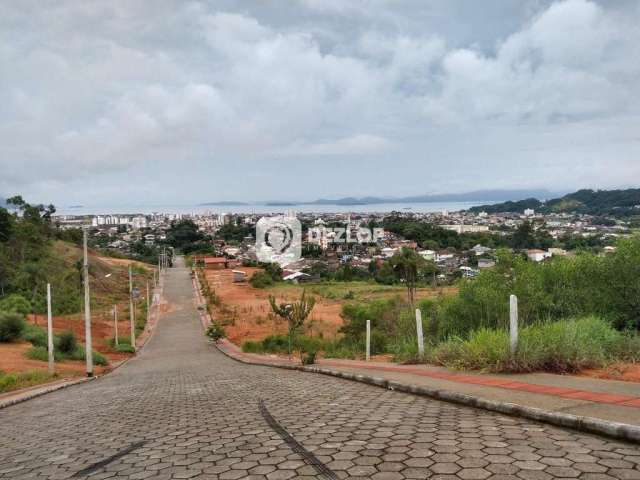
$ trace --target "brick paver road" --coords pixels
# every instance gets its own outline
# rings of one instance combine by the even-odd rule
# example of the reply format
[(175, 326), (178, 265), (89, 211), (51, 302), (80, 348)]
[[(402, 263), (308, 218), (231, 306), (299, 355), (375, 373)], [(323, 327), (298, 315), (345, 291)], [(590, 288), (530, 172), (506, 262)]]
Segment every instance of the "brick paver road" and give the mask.
[[(206, 479), (371, 478), (523, 479), (578, 478), (585, 479), (640, 478), (640, 447), (586, 435), (325, 376), (238, 364), (216, 351), (204, 339), (192, 301), (192, 292), (187, 270), (177, 267), (168, 274), (166, 294), (175, 309), (161, 319), (158, 329), (140, 356), (106, 378), (50, 394), (0, 411), (0, 478), (39, 479), (87, 478), (166, 479), (202, 478)], [(277, 426), (267, 421), (269, 415), (326, 468), (316, 467), (290, 442), (285, 442)], [(260, 410), (261, 400), (269, 413)]]

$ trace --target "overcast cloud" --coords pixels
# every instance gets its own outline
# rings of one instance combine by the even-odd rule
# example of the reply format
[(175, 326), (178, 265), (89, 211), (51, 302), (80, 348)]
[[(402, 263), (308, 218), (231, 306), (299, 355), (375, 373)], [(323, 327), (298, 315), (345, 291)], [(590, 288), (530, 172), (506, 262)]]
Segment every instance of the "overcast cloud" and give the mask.
[(241, 1), (23, 1), (0, 3), (0, 196), (21, 193), (33, 200), (62, 204), (183, 203), (219, 200), (311, 199), (330, 196), (403, 195), (465, 191), (487, 188), (550, 188), (637, 186), (640, 172), (640, 4), (635, 1), (597, 2), (584, 0), (503, 2), (355, 0)]

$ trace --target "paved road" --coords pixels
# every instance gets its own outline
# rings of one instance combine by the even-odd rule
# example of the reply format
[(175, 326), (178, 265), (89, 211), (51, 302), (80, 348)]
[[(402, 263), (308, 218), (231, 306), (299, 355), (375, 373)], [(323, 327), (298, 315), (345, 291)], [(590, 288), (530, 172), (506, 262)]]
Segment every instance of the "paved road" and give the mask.
[[(218, 352), (203, 338), (192, 301), (192, 293), (187, 269), (175, 268), (167, 275), (166, 294), (175, 309), (161, 319), (159, 327), (139, 357), (107, 377), (0, 410), (0, 478), (39, 479), (87, 478), (166, 479), (198, 478), (203, 479), (371, 478), (375, 479), (430, 478), (468, 479), (503, 478), (539, 479), (579, 477), (583, 479), (640, 478), (640, 447), (506, 417), (324, 376), (239, 364)], [(284, 441), (280, 425), (293, 437)]]

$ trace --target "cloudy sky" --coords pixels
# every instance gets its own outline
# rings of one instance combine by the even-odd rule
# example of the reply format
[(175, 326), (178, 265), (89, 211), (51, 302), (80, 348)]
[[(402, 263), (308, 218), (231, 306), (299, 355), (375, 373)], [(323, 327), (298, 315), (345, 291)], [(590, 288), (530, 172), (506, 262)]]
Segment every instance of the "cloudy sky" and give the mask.
[(494, 188), (544, 188), (564, 190), (580, 187), (639, 186), (640, 169), (640, 1), (558, 1), (350, 0), (214, 1), (62, 1), (20, 0), (0, 3), (0, 196), (21, 193), (32, 201), (72, 204), (183, 203), (222, 200), (314, 199), (320, 197), (438, 193)]

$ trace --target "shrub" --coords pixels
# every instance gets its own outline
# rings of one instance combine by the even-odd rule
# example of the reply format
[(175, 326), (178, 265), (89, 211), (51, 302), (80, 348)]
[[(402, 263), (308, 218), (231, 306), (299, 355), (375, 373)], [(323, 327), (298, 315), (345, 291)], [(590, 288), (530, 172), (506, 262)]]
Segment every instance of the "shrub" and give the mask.
[(79, 347), (75, 335), (72, 331), (65, 331), (58, 335), (58, 343), (57, 347), (60, 352), (66, 355), (70, 355), (74, 354)]
[(7, 374), (0, 376), (0, 392), (4, 392), (16, 389), (18, 382), (18, 378), (16, 374)]
[(434, 363), (454, 368), (479, 369), (494, 372), (516, 371), (514, 372), (549, 371), (562, 373), (578, 371), (587, 368), (599, 368), (612, 361), (627, 360), (634, 361), (640, 359), (638, 348), (640, 340), (637, 336), (618, 332), (606, 321), (597, 317), (583, 318), (541, 323), (522, 328), (519, 337), (518, 349), (513, 359), (510, 354), (508, 334), (506, 330), (481, 329), (472, 333), (467, 340), (454, 337), (434, 348), (430, 355), (430, 360)]
[(262, 343), (257, 341), (247, 341), (242, 344), (242, 351), (246, 353), (263, 353)]
[(47, 340), (48, 342), (47, 332), (42, 328), (32, 324), (27, 324), (24, 332), (22, 336), (23, 339), (29, 342), (34, 346), (39, 347), (47, 347)]
[(22, 296), (18, 294), (11, 294), (5, 298), (0, 301), (0, 311), (16, 313), (20, 314), (25, 316), (32, 312), (32, 305), (27, 299)]
[(274, 282), (272, 276), (265, 272), (259, 271), (253, 274), (250, 279), (249, 282), (254, 288), (258, 288), (262, 289), (267, 287), (273, 285)]
[(212, 322), (206, 330), (205, 335), (211, 339), (215, 342), (217, 342), (226, 336), (226, 334), (223, 326), (216, 322)]
[[(85, 360), (86, 356), (86, 351), (82, 346), (78, 345), (74, 351), (66, 357), (72, 360), (80, 361)], [(108, 361), (99, 351), (92, 350), (92, 357), (94, 365), (106, 366), (108, 365)]]
[[(48, 362), (48, 351), (47, 347), (38, 346), (34, 346), (25, 352), (25, 356), (30, 359), (39, 361)], [(59, 352), (54, 350), (54, 361), (63, 361), (66, 357)]]
[(133, 347), (129, 344), (119, 344), (116, 348), (115, 346), (116, 351), (120, 353), (135, 353), (135, 348)]
[(29, 387), (46, 381), (52, 378), (52, 376), (46, 372), (35, 370), (16, 374), (0, 374), (0, 393), (6, 392), (12, 390)]
[(23, 316), (21, 314), (9, 312), (0, 312), (0, 342), (12, 342), (21, 338), (26, 328), (26, 323)]
[(301, 361), (303, 365), (310, 365), (315, 364), (316, 358), (316, 352), (314, 351), (310, 351), (305, 354), (301, 357)]
[[(118, 336), (118, 345), (126, 345), (131, 346), (131, 340), (130, 336)], [(115, 337), (111, 337), (107, 342), (110, 347), (115, 348), (116, 348)]]

